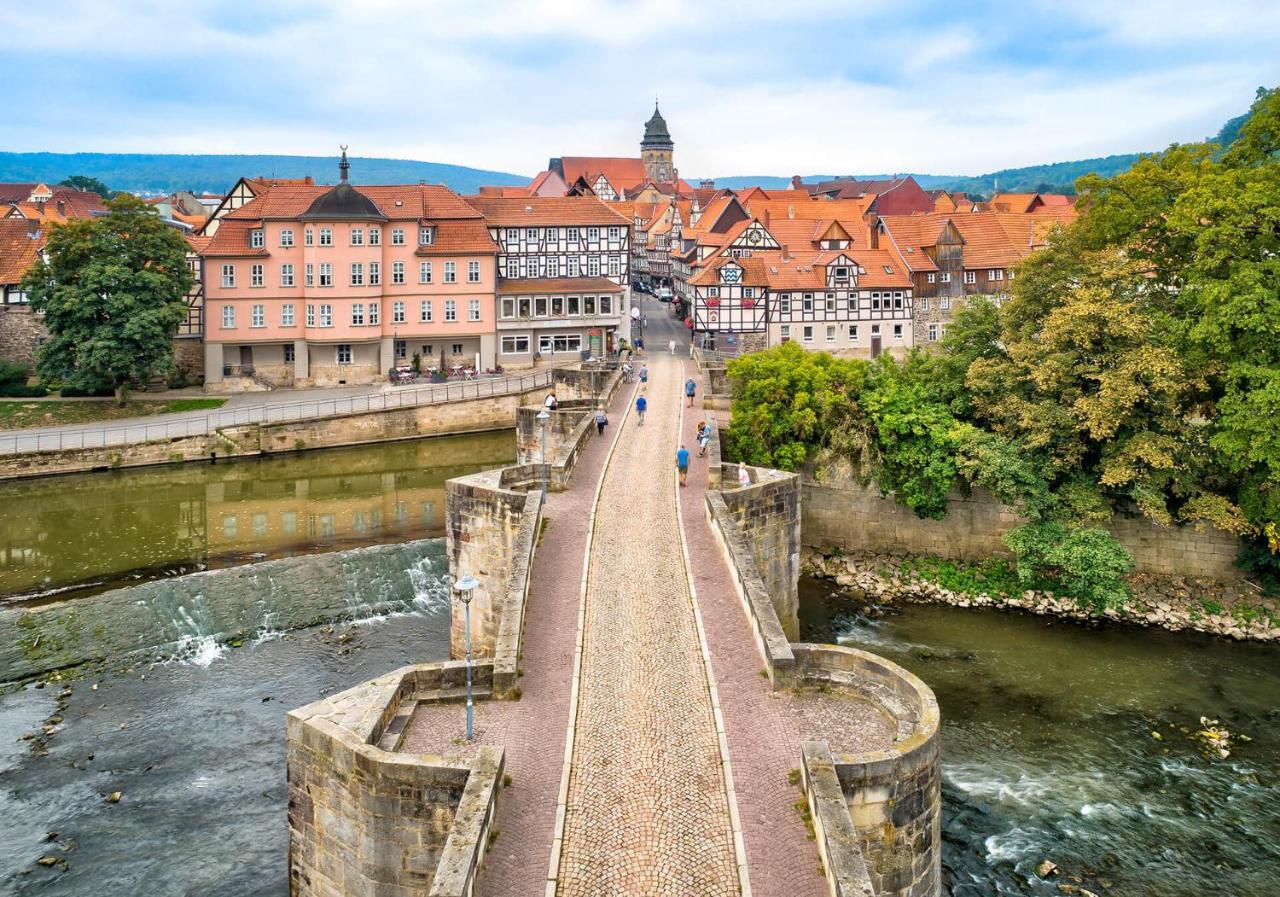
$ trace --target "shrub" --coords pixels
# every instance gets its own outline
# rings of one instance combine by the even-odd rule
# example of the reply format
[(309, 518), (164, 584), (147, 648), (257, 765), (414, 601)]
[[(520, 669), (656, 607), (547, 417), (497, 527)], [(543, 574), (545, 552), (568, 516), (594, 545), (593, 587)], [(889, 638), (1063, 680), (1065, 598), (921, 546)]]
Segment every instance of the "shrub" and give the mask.
[(1083, 606), (1098, 610), (1122, 606), (1130, 596), (1126, 576), (1133, 569), (1133, 559), (1127, 549), (1108, 531), (1098, 528), (1071, 528), (1055, 522), (1025, 524), (1005, 534), (1005, 542), (1015, 554), (1018, 579), (1030, 587), (1043, 582), (1052, 586), (1056, 592), (1071, 597)]
[(1267, 538), (1254, 538), (1242, 543), (1236, 559), (1236, 566), (1254, 575), (1263, 589), (1264, 593), (1270, 596), (1280, 595), (1280, 555), (1273, 551)]
[(5, 386), (13, 384), (25, 385), (29, 375), (29, 369), (24, 365), (20, 363), (4, 361), (0, 361), (0, 386)]
[(48, 391), (41, 385), (28, 385), (22, 382), (10, 383), (0, 383), (0, 397), (13, 398), (27, 398), (42, 397), (46, 395)]
[(59, 391), (59, 395), (63, 397), (110, 397), (114, 395), (114, 389), (109, 386), (100, 386), (92, 388), (87, 388), (76, 386), (63, 386)]

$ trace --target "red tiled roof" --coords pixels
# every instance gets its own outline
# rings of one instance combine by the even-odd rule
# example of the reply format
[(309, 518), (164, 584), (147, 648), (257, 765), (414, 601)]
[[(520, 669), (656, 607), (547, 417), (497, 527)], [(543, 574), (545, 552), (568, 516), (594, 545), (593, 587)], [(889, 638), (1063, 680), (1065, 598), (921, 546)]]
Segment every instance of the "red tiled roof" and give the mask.
[(478, 194), (483, 196), (514, 197), (533, 195), (534, 189), (532, 185), (527, 186), (480, 186), (478, 189)]
[(209, 240), (200, 254), (206, 257), (266, 257), (269, 253), (263, 248), (251, 248), (249, 244), (249, 231), (259, 227), (259, 220), (242, 220), (227, 216), (222, 221), (216, 232)]
[(617, 193), (645, 182), (647, 173), (642, 161), (639, 157), (578, 157), (565, 156), (561, 160), (566, 184), (572, 184), (581, 176), (593, 187), (598, 175), (603, 174)]
[[(450, 189), (442, 185), (367, 185), (354, 188), (374, 203), (389, 220), (438, 220), (448, 218), (477, 218), (475, 210)], [(326, 185), (281, 184), (267, 187), (252, 200), (226, 216), (223, 220), (240, 219), (259, 220), (268, 219), (294, 219), (306, 211), (315, 200), (333, 188)]]
[(603, 201), (593, 196), (567, 197), (525, 197), (521, 198), (470, 196), (465, 201), (483, 217), (490, 226), (587, 225), (631, 225), (631, 219), (615, 210)]
[[(0, 219), (0, 285), (14, 284), (19, 283), (27, 270), (38, 260), (40, 251), (46, 242), (48, 227), (40, 224), (17, 218)], [(30, 236), (33, 225), (37, 228), (35, 237)]]
[(425, 256), (464, 253), (481, 254), (497, 254), (500, 250), (491, 237), (488, 228), (483, 220), (477, 217), (473, 219), (437, 219), (434, 224), (436, 231), (434, 243), (429, 246), (421, 246), (416, 250), (415, 255)]
[(535, 278), (500, 280), (497, 287), (497, 293), (501, 295), (529, 295), (534, 294), (622, 292), (625, 288), (604, 277), (579, 277), (577, 278)]

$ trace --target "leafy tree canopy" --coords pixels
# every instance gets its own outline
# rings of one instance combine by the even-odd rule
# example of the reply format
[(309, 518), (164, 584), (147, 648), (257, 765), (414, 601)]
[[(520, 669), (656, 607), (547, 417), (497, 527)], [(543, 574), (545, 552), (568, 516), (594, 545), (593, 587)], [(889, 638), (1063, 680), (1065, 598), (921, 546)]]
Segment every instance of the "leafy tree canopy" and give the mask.
[(66, 178), (59, 185), (82, 191), (97, 193), (104, 199), (110, 199), (113, 194), (106, 184), (97, 178), (83, 175), (77, 175)]
[(46, 247), (47, 258), (29, 269), (23, 283), (34, 309), (44, 312), (50, 338), (39, 349), (37, 367), (42, 378), (85, 389), (114, 388), (117, 401), (123, 404), (127, 383), (172, 369), (172, 339), (186, 312), (185, 296), (194, 282), (186, 263), (186, 243), (178, 232), (161, 222), (153, 210), (132, 196), (122, 195), (107, 202), (109, 213), (99, 218), (75, 219), (52, 229)]

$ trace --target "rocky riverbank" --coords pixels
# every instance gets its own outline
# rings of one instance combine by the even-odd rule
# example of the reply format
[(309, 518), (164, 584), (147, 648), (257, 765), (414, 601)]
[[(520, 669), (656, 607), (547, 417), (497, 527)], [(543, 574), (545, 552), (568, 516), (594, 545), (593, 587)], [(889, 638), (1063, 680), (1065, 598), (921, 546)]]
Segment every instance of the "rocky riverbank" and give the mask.
[[(899, 555), (859, 552), (837, 555), (806, 548), (801, 560), (804, 574), (832, 581), (843, 589), (878, 603), (933, 603), (964, 607), (1009, 607), (1036, 614), (1087, 622), (1110, 620), (1164, 628), (1171, 631), (1194, 630), (1239, 640), (1280, 641), (1280, 602), (1266, 597), (1250, 582), (1225, 583), (1193, 578), (1134, 574), (1130, 579), (1132, 596), (1124, 608), (1109, 608), (1102, 612), (1082, 607), (1071, 598), (1060, 598), (1047, 591), (1012, 588), (1008, 577), (993, 575), (991, 566)], [(946, 587), (939, 581), (962, 582), (963, 586)]]

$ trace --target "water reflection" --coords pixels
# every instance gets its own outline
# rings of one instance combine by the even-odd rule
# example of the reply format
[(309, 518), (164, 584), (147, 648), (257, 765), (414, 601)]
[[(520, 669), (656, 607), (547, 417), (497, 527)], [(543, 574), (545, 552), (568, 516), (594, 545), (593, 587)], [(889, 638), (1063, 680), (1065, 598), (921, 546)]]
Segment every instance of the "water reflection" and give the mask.
[(493, 433), (362, 446), (216, 464), (199, 464), (66, 476), (0, 484), (0, 506), (8, 510), (0, 519), (0, 597), (52, 595), (70, 589), (87, 594), (128, 582), (294, 554), (442, 535), (445, 481), (451, 477), (507, 463), (515, 457), (511, 431)]

